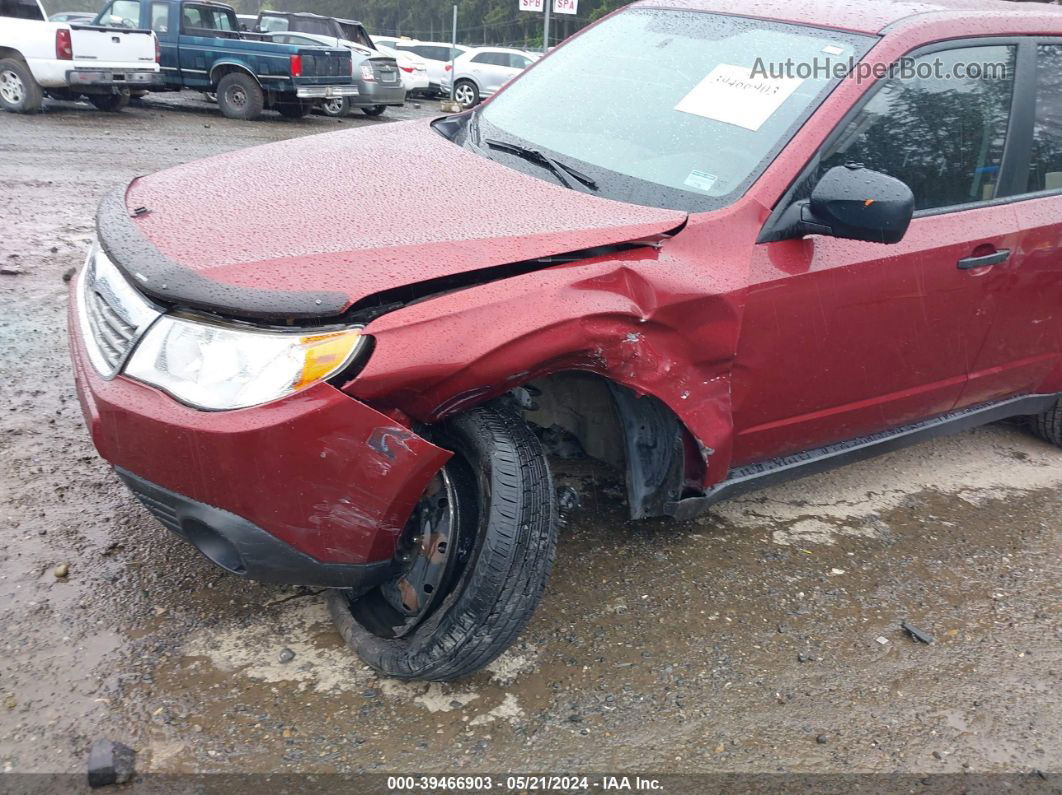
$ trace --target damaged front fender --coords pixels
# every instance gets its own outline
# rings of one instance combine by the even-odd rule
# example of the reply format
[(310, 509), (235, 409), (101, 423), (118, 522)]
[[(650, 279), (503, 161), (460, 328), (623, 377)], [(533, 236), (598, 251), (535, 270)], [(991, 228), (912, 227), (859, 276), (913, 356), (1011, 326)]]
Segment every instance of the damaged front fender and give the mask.
[[(653, 395), (679, 419), (700, 462), (696, 476), (702, 486), (725, 478), (732, 444), (730, 377), (741, 320), (748, 262), (720, 256), (710, 271), (704, 265), (703, 236), (684, 232), (660, 245), (610, 253), (461, 290), (397, 309), (373, 321), (367, 328), (377, 346), (365, 369), (343, 389), (383, 410), (397, 409), (421, 422), (433, 423), (549, 374), (573, 370), (594, 373), (639, 395)], [(722, 233), (720, 251), (730, 250)]]

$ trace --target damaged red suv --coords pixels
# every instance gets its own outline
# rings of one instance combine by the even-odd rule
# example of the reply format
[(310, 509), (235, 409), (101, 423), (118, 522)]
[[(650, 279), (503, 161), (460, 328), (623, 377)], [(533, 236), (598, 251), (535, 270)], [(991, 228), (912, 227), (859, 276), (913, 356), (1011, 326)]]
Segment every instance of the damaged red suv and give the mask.
[(1056, 445), (1062, 433), (1062, 8), (989, 2), (794, 3), (781, 0), (650, 0), (627, 7), (578, 34), (477, 109), (454, 116), (290, 140), (195, 162), (135, 180), (102, 200), (97, 241), (73, 289), (70, 324), (74, 365), (85, 416), (100, 454), (160, 521), (234, 574), (263, 581), (331, 587), (330, 608), (347, 642), (377, 671), (402, 678), (449, 679), (477, 670), (502, 652), (529, 618), (543, 590), (554, 555), (558, 505), (539, 431), (559, 425), (588, 453), (624, 470), (631, 516), (687, 519), (735, 492), (1002, 418), (1019, 416)]

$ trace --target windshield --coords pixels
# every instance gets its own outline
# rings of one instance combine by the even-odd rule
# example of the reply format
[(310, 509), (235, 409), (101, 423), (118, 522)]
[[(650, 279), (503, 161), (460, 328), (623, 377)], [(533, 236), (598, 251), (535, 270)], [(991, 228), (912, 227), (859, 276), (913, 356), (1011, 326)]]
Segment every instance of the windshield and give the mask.
[[(477, 113), (473, 125), (472, 141), (501, 138), (535, 148), (589, 173), (600, 186), (599, 194), (633, 203), (689, 211), (709, 210), (728, 204), (744, 192), (838, 80), (832, 69), (807, 76), (763, 72), (780, 62), (848, 64), (850, 57), (858, 60), (874, 41), (872, 37), (746, 18), (696, 12), (634, 8), (607, 19), (551, 54)], [(489, 152), (498, 161), (549, 180), (550, 176), (524, 159)]]

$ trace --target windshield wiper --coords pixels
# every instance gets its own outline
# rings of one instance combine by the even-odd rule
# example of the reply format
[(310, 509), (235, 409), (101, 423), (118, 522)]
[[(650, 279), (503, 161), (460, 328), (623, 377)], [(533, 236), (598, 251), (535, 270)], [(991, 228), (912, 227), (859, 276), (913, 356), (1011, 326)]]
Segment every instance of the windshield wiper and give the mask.
[(571, 166), (548, 156), (539, 150), (500, 140), (487, 138), (483, 141), (488, 147), (509, 153), (531, 162), (545, 167), (555, 175), (560, 183), (569, 189), (573, 189), (572, 185), (564, 175), (567, 174), (589, 189), (597, 191), (598, 186), (595, 180)]

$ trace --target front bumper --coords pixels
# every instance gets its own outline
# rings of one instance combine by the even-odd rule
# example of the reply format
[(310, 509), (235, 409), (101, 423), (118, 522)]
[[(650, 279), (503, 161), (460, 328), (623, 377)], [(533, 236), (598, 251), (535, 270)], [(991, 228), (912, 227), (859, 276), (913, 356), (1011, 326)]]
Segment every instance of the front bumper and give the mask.
[(391, 561), (355, 564), (321, 562), (300, 551), (238, 515), (191, 499), (118, 468), (116, 472), (128, 488), (164, 526), (191, 544), (212, 562), (231, 573), (261, 582), (305, 584), (327, 587), (351, 588), (363, 592), (385, 581), (392, 572)]
[(108, 381), (98, 374), (88, 357), (77, 316), (79, 296), (75, 286), (70, 295), (70, 345), (79, 400), (96, 449), (162, 520), (223, 567), (239, 575), (272, 582), (357, 588), (375, 582), (392, 560), (396, 540), (429, 480), (451, 455), (382, 414), (324, 382), (282, 399), (247, 409), (207, 413), (182, 405), (157, 389), (119, 375)]
[(341, 97), (353, 97), (359, 95), (359, 90), (357, 86), (351, 85), (327, 85), (323, 86), (300, 86), (296, 88), (296, 96), (301, 99), (327, 99)]
[(66, 82), (71, 88), (86, 87), (102, 87), (111, 86), (149, 89), (163, 84), (163, 77), (160, 72), (152, 70), (93, 70), (78, 69), (66, 71)]

